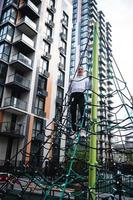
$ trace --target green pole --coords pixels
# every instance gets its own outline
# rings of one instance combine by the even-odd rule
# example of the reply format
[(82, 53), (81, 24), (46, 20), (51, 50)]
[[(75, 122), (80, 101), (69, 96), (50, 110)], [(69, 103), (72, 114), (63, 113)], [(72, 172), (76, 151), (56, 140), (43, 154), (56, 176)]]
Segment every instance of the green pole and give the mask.
[(88, 176), (89, 187), (91, 198), (89, 198), (95, 200), (96, 198), (96, 193), (95, 189), (96, 185), (96, 163), (97, 165), (96, 157), (97, 151), (96, 153), (97, 140), (96, 142), (97, 124), (97, 111), (98, 97), (97, 93), (98, 95), (98, 24), (97, 21), (94, 25), (93, 30), (93, 58), (92, 75), (92, 95), (92, 99), (91, 116), (92, 124), (91, 131), (92, 133), (90, 137), (89, 158), (89, 178)]

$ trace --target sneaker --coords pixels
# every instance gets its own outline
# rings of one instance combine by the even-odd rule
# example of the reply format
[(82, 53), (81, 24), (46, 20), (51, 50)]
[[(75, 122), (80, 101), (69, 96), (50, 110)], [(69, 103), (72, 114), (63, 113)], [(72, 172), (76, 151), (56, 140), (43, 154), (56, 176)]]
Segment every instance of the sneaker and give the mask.
[(82, 137), (86, 137), (86, 131), (83, 129), (81, 129), (80, 132), (80, 136)]

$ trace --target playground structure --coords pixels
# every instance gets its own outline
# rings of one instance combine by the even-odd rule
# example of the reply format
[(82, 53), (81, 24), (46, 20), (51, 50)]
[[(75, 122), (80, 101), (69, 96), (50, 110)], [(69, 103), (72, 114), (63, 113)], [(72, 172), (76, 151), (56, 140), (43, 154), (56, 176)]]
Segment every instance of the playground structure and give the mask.
[[(86, 133), (85, 137), (80, 134), (82, 127), (82, 122), (77, 114), (77, 124), (78, 130), (73, 138), (71, 134), (71, 120), (68, 101), (69, 97), (67, 93), (66, 95), (61, 110), (61, 115), (46, 125), (44, 132), (44, 140), (41, 146), (37, 148), (36, 152), (29, 154), (26, 153), (26, 149), (30, 142), (27, 144), (8, 161), (1, 170), (2, 171), (7, 173), (7, 179), (0, 186), (0, 197), (2, 200), (11, 199), (15, 200), (19, 199), (26, 200), (29, 198), (42, 200), (53, 199), (79, 199), (83, 200), (88, 199), (92, 200), (99, 199), (116, 199), (123, 200), (125, 196), (133, 198), (133, 186), (132, 155), (132, 147), (130, 139), (132, 135), (132, 108), (133, 106), (132, 97), (122, 76), (113, 55), (114, 66), (110, 66), (110, 76), (113, 82), (114, 89), (106, 95), (98, 93), (98, 82), (103, 80), (98, 77), (98, 37), (97, 24), (95, 24), (93, 28), (94, 35), (93, 54), (93, 60), (92, 73), (88, 73), (86, 78), (92, 76), (92, 87), (91, 91), (85, 91), (86, 101), (84, 116), (86, 123)], [(26, 160), (18, 166), (13, 165), (15, 158), (25, 154)], [(116, 103), (112, 107), (108, 108), (109, 95), (114, 98)], [(97, 118), (99, 108), (102, 108), (106, 118)], [(46, 152), (42, 157), (40, 165), (38, 165), (38, 151)], [(111, 122), (107, 117), (107, 112), (109, 112), (111, 116)], [(92, 102), (88, 101), (92, 95)], [(102, 96), (102, 103), (98, 103)], [(39, 134), (36, 136), (41, 138)]]

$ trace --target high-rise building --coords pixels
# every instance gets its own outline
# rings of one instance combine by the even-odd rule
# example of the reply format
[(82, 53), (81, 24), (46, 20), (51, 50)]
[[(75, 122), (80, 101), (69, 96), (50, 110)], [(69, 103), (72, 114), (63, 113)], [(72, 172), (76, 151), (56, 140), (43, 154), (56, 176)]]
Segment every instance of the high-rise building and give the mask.
[[(0, 3), (0, 165), (4, 165), (4, 163), (12, 158), (12, 164), (17, 166), (22, 162), (29, 161), (29, 153), (34, 153), (44, 140), (44, 130), (45, 124), (49, 123), (60, 111), (57, 107), (61, 106), (64, 95), (68, 86), (70, 59), (70, 50), (72, 21), (72, 4), (71, 0), (59, 0), (61, 1), (49, 0), (44, 1), (38, 0), (1, 0)], [(39, 149), (36, 157), (38, 165), (41, 165), (41, 157), (45, 152)], [(25, 154), (16, 154), (25, 146)]]
[[(70, 75), (74, 74), (78, 65), (81, 63), (87, 71), (91, 74), (92, 70), (92, 61), (93, 57), (92, 53), (93, 49), (93, 34), (92, 27), (94, 22), (98, 22), (99, 26), (98, 37), (99, 35), (99, 59), (98, 57), (99, 65), (99, 94), (98, 119), (99, 123), (98, 130), (98, 144), (100, 148), (99, 155), (102, 162), (104, 155), (103, 149), (108, 148), (111, 144), (111, 134), (107, 133), (107, 126), (110, 125), (112, 115), (111, 113), (112, 107), (112, 103), (113, 103), (111, 94), (112, 90), (112, 59), (111, 61), (112, 48), (111, 41), (112, 43), (111, 34), (111, 27), (110, 23), (105, 21), (105, 17), (103, 11), (98, 11), (97, 4), (96, 0), (73, 0), (73, 22), (72, 37), (71, 52), (71, 56)], [(111, 160), (109, 151), (107, 157)], [(89, 101), (91, 101), (91, 93), (90, 95)]]

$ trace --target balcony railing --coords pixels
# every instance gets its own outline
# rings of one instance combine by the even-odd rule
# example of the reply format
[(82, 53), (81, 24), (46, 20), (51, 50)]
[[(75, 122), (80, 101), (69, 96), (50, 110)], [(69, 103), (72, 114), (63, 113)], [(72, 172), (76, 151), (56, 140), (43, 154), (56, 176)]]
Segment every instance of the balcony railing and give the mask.
[(13, 55), (11, 61), (20, 61), (29, 66), (30, 67), (32, 67), (32, 60), (27, 57), (21, 53), (20, 53)]
[(8, 83), (14, 82), (24, 87), (29, 88), (30, 88), (30, 80), (28, 80), (22, 76), (18, 74), (11, 74), (13, 75), (9, 75), (8, 78)]
[(39, 68), (39, 73), (44, 76), (48, 78), (49, 76), (49, 72), (47, 70), (43, 70), (45, 69), (41, 66)]
[(4, 105), (5, 107), (9, 106), (13, 106), (14, 107), (22, 110), (26, 110), (27, 106), (27, 102), (21, 100), (15, 97), (8, 97), (4, 99)]
[(6, 122), (0, 122), (0, 133), (2, 133), (7, 134), (5, 133), (10, 134), (12, 134), (12, 136), (17, 135), (15, 134), (22, 136), (24, 136), (24, 125), (21, 123)]
[(39, 12), (39, 9), (34, 5), (36, 4), (34, 4), (29, 0), (26, 2), (28, 3), (25, 3), (25, 0), (21, 1), (20, 2), (19, 7), (21, 7), (26, 4), (31, 8), (33, 11), (34, 9), (34, 13), (35, 11), (38, 15)]
[(27, 1), (27, 5), (28, 5), (37, 13), (39, 13), (39, 9), (29, 0)]
[(27, 44), (33, 48), (34, 48), (34, 41), (32, 40), (27, 36), (24, 34), (20, 34), (22, 35), (17, 35), (14, 40), (14, 42), (17, 42), (22, 40), (23, 41)]
[(26, 23), (30, 25), (28, 26), (30, 26), (34, 29), (36, 30), (37, 26), (33, 21), (26, 16), (23, 18), (21, 18), (19, 19), (17, 24), (21, 24), (19, 23), (25, 22)]

